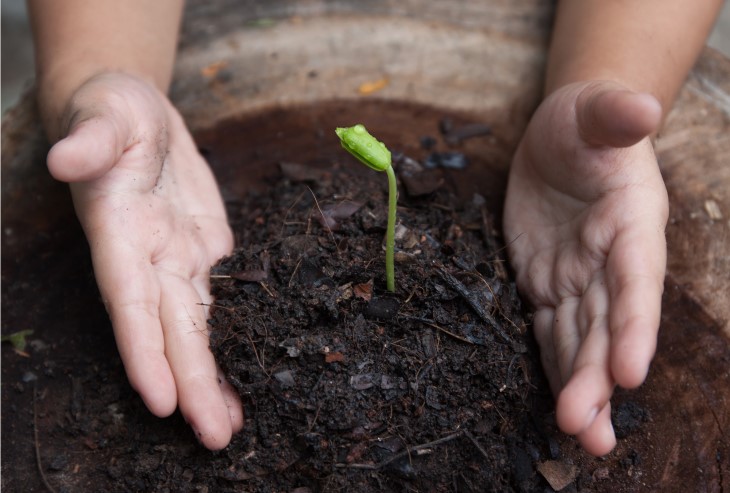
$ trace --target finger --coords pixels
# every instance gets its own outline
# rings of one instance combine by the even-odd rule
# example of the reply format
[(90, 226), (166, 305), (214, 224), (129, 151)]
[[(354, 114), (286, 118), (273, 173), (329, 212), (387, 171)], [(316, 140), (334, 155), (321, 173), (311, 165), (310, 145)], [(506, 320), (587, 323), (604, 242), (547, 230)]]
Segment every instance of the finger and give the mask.
[(85, 114), (79, 113), (72, 122), (67, 136), (54, 145), (50, 151), (47, 160), (48, 168), (52, 176), (60, 181), (69, 182), (89, 181), (100, 177), (107, 173), (119, 160), (129, 144), (131, 137), (130, 127), (127, 120), (119, 113), (106, 106), (101, 106), (102, 109), (95, 109), (95, 113)]
[(131, 385), (139, 394), (151, 412), (160, 417), (170, 416), (177, 408), (177, 395), (174, 378), (165, 355), (165, 344), (159, 316), (159, 285), (156, 277), (144, 259), (138, 260), (139, 256), (135, 249), (113, 237), (108, 242), (97, 242), (90, 236), (95, 276), (112, 323), (119, 352)]
[(244, 414), (240, 396), (234, 387), (226, 380), (225, 376), (220, 368), (218, 368), (218, 379), (223, 399), (228, 409), (233, 433), (237, 433), (243, 428), (244, 422)]
[[(599, 394), (593, 402), (603, 402), (602, 408), (593, 410), (590, 405), (591, 401), (590, 390), (593, 378), (587, 368), (582, 359), (576, 357), (576, 370), (577, 374), (568, 382), (570, 389), (560, 393), (561, 386), (559, 373), (555, 368), (555, 352), (551, 351), (553, 358), (542, 358), (554, 392), (558, 397), (558, 406), (556, 412), (559, 425), (563, 431), (572, 434), (577, 434), (581, 444), (587, 452), (597, 456), (604, 455), (612, 450), (615, 446), (616, 441), (610, 419), (610, 397), (613, 385), (604, 386), (603, 394)], [(535, 319), (536, 335), (541, 347), (541, 353), (544, 354), (546, 348), (550, 348), (554, 339), (551, 334), (537, 328), (552, 322), (550, 310), (537, 311)], [(583, 420), (584, 429), (577, 431), (578, 427), (571, 428), (564, 423), (564, 419), (572, 419), (565, 412), (566, 405), (571, 411), (575, 410), (579, 416), (578, 421)], [(581, 358), (594, 358), (592, 351), (585, 354), (582, 346), (581, 351)], [(599, 341), (595, 336), (589, 339), (583, 344), (592, 344)], [(603, 323), (604, 327), (603, 332), (607, 332), (604, 319)], [(607, 374), (607, 368), (604, 367), (603, 375)], [(540, 338), (545, 341), (540, 344)], [(584, 411), (581, 417), (581, 407)], [(547, 370), (552, 367), (552, 371)]]
[[(226, 379), (220, 367), (216, 364), (217, 378), (223, 399), (227, 407), (231, 423), (233, 434), (239, 431), (243, 428), (244, 418), (243, 408), (240, 397), (236, 390)], [(201, 299), (206, 321), (209, 317), (209, 307), (213, 301), (213, 297), (210, 293), (210, 285), (207, 273), (192, 278), (191, 282)]]
[(611, 296), (610, 328), (612, 335), (611, 358), (611, 369), (616, 382), (624, 388), (635, 388), (645, 380), (651, 360), (655, 354), (657, 335), (660, 321), (661, 301), (666, 264), (666, 246), (663, 234), (643, 229), (634, 234), (619, 235), (615, 241), (608, 259), (607, 270), (609, 277)]
[(611, 421), (611, 406), (608, 402), (599, 413), (588, 429), (578, 434), (577, 438), (586, 452), (598, 457), (608, 454), (616, 445), (616, 439), (613, 427)]
[(229, 442), (232, 435), (232, 424), (228, 408), (222, 394), (218, 379), (218, 373), (213, 356), (209, 349), (209, 343), (205, 316), (200, 297), (190, 281), (172, 274), (160, 273), (161, 293), (160, 313), (165, 337), (166, 354), (176, 382), (180, 410), (203, 445), (212, 450), (223, 449)]
[(560, 428), (566, 433), (575, 435), (589, 429), (593, 422), (609, 400), (613, 391), (614, 385), (609, 365), (609, 359), (610, 337), (608, 329), (608, 322), (605, 316), (596, 316), (593, 320), (586, 336), (575, 358), (573, 372), (569, 380), (559, 395), (556, 410), (557, 421)]
[(579, 331), (577, 317), (577, 312), (580, 302), (580, 298), (576, 297), (563, 299), (555, 312), (555, 316), (553, 324), (553, 345), (561, 379), (561, 388), (566, 384), (572, 375), (575, 358), (581, 344), (581, 335)]
[(661, 122), (662, 110), (660, 103), (654, 96), (644, 93), (637, 93), (605, 84), (589, 85), (578, 97), (576, 101), (576, 114), (579, 132), (585, 142), (592, 145), (603, 145), (613, 147), (629, 147), (649, 135), (657, 131)]
[(558, 396), (562, 386), (562, 381), (554, 347), (552, 334), (555, 311), (549, 307), (542, 307), (537, 309), (534, 316), (533, 323), (535, 337), (540, 347), (540, 356), (544, 370), (554, 396)]

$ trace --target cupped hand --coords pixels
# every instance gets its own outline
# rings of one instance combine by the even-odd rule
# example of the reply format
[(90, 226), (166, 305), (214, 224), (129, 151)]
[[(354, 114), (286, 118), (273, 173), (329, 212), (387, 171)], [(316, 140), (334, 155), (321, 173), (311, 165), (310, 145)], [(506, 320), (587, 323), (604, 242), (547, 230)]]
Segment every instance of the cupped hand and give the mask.
[(65, 112), (65, 136), (49, 151), (48, 166), (53, 177), (70, 183), (76, 212), (89, 241), (97, 283), (111, 319), (118, 348), (129, 379), (153, 414), (162, 417), (172, 414), (177, 406), (200, 440), (209, 449), (223, 449), (243, 424), (243, 411), (236, 391), (224, 380), (209, 349), (206, 306), (211, 300), (208, 281), (209, 267), (231, 250), (233, 241), (215, 179), (194, 144), (182, 120), (167, 98), (151, 84), (129, 75), (111, 73), (94, 76), (74, 93)]
[(611, 81), (594, 81), (565, 85), (546, 98), (533, 116), (512, 162), (504, 212), (504, 227), (511, 263), (516, 271), (518, 287), (535, 308), (534, 329), (540, 348), (543, 365), (557, 400), (556, 419), (563, 432), (576, 435), (586, 451), (594, 455), (605, 455), (617, 444), (610, 419), (610, 399), (616, 385), (631, 389), (643, 383), (656, 347), (666, 262), (665, 226), (668, 214), (667, 195), (649, 136), (657, 130), (661, 120), (661, 108), (655, 97), (634, 93)]

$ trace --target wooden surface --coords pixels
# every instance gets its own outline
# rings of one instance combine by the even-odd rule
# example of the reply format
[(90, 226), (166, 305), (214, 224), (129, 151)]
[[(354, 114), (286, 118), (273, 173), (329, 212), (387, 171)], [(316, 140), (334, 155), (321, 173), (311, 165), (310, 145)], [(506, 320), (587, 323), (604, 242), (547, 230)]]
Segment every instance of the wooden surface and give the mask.
[(656, 143), (660, 164), (670, 196), (670, 220), (667, 228), (668, 250), (668, 275), (695, 299), (730, 337), (730, 61), (714, 49), (707, 48), (693, 70)]
[(531, 0), (517, 3), (508, 1), (480, 2), (360, 1), (273, 1), (262, 7), (259, 2), (242, 2), (248, 6), (239, 7), (237, 2), (227, 0), (213, 2), (219, 9), (191, 1), (186, 14), (172, 95), (193, 128), (203, 128), (226, 117), (276, 105), (288, 105), (328, 99), (357, 99), (359, 85), (386, 78), (388, 85), (376, 94), (378, 98), (408, 101), (475, 112), (508, 108), (520, 125), (539, 100), (542, 72), (552, 16), (552, 2)]
[[(189, 2), (171, 96), (195, 133), (210, 128), (227, 117), (239, 117), (271, 107), (311, 103), (327, 99), (360, 100), (357, 88), (365, 82), (387, 79), (386, 87), (373, 96), (389, 101), (408, 101), (485, 115), (495, 122), (495, 137), (505, 150), (498, 165), (505, 171), (510, 153), (538, 100), (552, 9), (552, 2), (448, 2), (388, 1), (358, 2), (233, 2)], [(567, 457), (594, 471), (607, 466), (611, 475), (595, 491), (622, 491), (620, 479), (628, 474), (619, 462), (633, 447), (643, 453), (642, 478), (633, 478), (643, 491), (730, 491), (730, 343), (730, 117), (730, 61), (708, 48), (697, 63), (655, 144), (670, 196), (668, 276), (658, 354), (646, 385), (630, 396), (652, 411), (652, 418), (644, 433), (625, 441), (607, 462), (593, 462), (564, 442)], [(30, 294), (54, 272), (45, 262), (64, 262), (63, 250), (80, 236), (66, 188), (49, 179), (43, 163), (47, 149), (30, 95), (4, 117), (2, 130), (3, 334), (17, 330), (19, 321), (40, 331), (58, 324), (54, 301)], [(10, 466), (22, 469), (23, 454), (7, 458), (3, 447), (3, 477)], [(3, 386), (3, 409), (23, 400)], [(74, 294), (49, 286), (49, 293), (62, 299)], [(31, 272), (29, 265), (34, 258), (46, 269), (44, 273)], [(95, 295), (86, 294), (85, 304), (98, 304)], [(92, 323), (73, 311), (77, 324)], [(3, 424), (3, 441), (14, 439)], [(43, 335), (52, 342), (55, 333)]]
[[(508, 116), (502, 137), (514, 143), (539, 99), (553, 6), (551, 1), (430, 2), (378, 0), (374, 2), (340, 1), (270, 2), (265, 8), (253, 1), (242, 7), (231, 1), (189, 3), (172, 94), (193, 129), (206, 128), (223, 119), (277, 105), (299, 104), (325, 99), (357, 99), (360, 84), (386, 78), (388, 85), (376, 94), (378, 98), (416, 102), (444, 108)], [(695, 66), (655, 145), (672, 201), (671, 217), (667, 232), (669, 245), (668, 271), (730, 335), (730, 197), (730, 71), (727, 58), (708, 48)]]

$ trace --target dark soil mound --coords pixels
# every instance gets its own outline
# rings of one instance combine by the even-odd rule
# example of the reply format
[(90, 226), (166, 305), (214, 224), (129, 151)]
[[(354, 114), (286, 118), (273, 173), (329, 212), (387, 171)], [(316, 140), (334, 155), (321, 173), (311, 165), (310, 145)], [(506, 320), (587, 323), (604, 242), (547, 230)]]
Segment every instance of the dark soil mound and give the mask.
[(401, 158), (397, 168), (401, 183), (396, 240), (396, 293), (386, 292), (383, 243), (387, 201), (385, 176), (363, 169), (363, 173), (333, 169), (324, 170), (284, 164), (282, 180), (271, 185), (269, 194), (253, 194), (243, 202), (228, 204), (240, 248), (214, 268), (211, 346), (220, 365), (243, 397), (247, 427), (224, 452), (233, 461), (226, 480), (246, 482), (246, 491), (533, 491), (546, 485), (533, 466), (550, 447), (532, 418), (535, 401), (533, 388), (546, 388), (537, 366), (536, 350), (528, 338), (515, 286), (508, 277), (502, 247), (481, 196), (462, 204), (443, 188), (437, 171), (424, 170), (413, 160)]

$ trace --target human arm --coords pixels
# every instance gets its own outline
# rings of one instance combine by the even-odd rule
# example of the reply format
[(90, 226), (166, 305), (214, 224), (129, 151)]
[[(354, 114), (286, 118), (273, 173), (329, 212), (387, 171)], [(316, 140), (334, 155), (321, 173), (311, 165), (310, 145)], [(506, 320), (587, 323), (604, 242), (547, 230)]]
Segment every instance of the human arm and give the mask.
[(556, 420), (563, 431), (576, 435), (586, 451), (599, 456), (611, 451), (616, 441), (610, 421), (610, 399), (615, 385), (632, 388), (642, 384), (655, 350), (666, 261), (664, 230), (667, 218), (667, 196), (650, 139), (657, 131), (702, 47), (722, 2), (563, 0), (558, 8), (548, 62), (545, 98), (533, 117), (513, 158), (505, 206), (504, 226), (511, 260), (517, 275), (518, 286), (535, 308), (534, 328), (545, 370), (557, 399)]
[(80, 0), (65, 0), (61, 2), (50, 0), (27, 0), (34, 36), (38, 97), (46, 129), (53, 143), (61, 137), (62, 118), (72, 95), (80, 86), (94, 75), (107, 72), (119, 72), (136, 76), (152, 84), (165, 94), (170, 83), (182, 10), (182, 1), (149, 2), (142, 0), (123, 1), (103, 0), (91, 2)]
[(52, 176), (70, 183), (75, 209), (89, 242), (99, 290), (111, 319), (117, 343), (131, 385), (138, 391), (149, 409), (158, 416), (168, 416), (178, 407), (205, 446), (215, 449), (224, 447), (243, 423), (242, 408), (235, 391), (222, 379), (208, 346), (205, 304), (209, 303), (208, 268), (232, 248), (232, 236), (214, 177), (196, 148), (180, 116), (164, 95), (170, 81), (182, 6), (181, 2), (49, 0), (31, 0), (29, 5), (36, 46), (38, 98), (43, 121), (53, 146), (47, 160)]
[(646, 0), (639, 2), (628, 0), (561, 0), (558, 5), (550, 49), (546, 78), (545, 94), (549, 94), (570, 83), (595, 80), (613, 81), (634, 92), (651, 94), (660, 101), (664, 115), (669, 111), (688, 73), (702, 49), (723, 4), (723, 0)]

